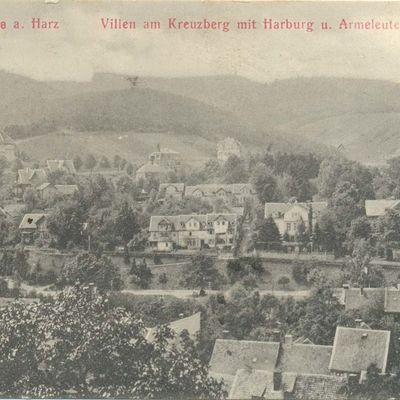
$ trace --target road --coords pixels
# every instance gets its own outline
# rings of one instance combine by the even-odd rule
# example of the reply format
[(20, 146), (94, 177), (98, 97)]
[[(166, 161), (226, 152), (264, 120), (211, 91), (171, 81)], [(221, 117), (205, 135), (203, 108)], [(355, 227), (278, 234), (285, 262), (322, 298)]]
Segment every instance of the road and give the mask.
[[(155, 296), (171, 296), (182, 299), (193, 298), (193, 294), (199, 292), (194, 290), (177, 290), (169, 289), (171, 290), (155, 289), (144, 289), (140, 290), (134, 289), (127, 289), (122, 291), (122, 293), (127, 293), (140, 296), (150, 295)], [(262, 295), (272, 295), (279, 298), (292, 297), (298, 299), (302, 299), (308, 297), (312, 291), (307, 290), (297, 291), (268, 290), (257, 290)], [(221, 291), (215, 290), (206, 290), (206, 295), (221, 293)], [(229, 296), (230, 290), (223, 292), (223, 294)]]
[[(182, 299), (197, 298), (192, 295), (199, 293), (195, 290), (173, 289), (125, 289), (120, 292), (141, 296), (171, 296)], [(308, 297), (312, 293), (308, 290), (291, 291), (275, 290), (257, 290), (262, 295), (271, 295), (280, 298), (292, 297), (298, 299), (302, 299)], [(34, 291), (39, 294), (40, 293), (44, 295), (53, 295), (57, 293), (56, 291), (48, 289), (50, 285), (46, 286), (32, 286), (22, 282), (20, 287), (25, 293), (29, 293), (30, 291)], [(229, 297), (230, 289), (225, 291), (213, 290), (206, 290), (206, 295), (221, 293)], [(8, 278), (9, 287), (12, 287), (13, 280)]]

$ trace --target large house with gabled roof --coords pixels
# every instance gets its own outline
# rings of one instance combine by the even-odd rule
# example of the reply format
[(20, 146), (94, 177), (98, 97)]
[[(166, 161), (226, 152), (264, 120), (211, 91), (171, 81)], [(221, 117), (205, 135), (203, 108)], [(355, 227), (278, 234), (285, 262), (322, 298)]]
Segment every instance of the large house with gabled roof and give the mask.
[(236, 214), (191, 214), (189, 215), (167, 216), (152, 216), (150, 220), (149, 231), (149, 244), (152, 249), (160, 251), (169, 251), (180, 248), (185, 249), (217, 248), (226, 249), (231, 249), (234, 247), (237, 234), (237, 228), (238, 218)]
[(26, 168), (18, 170), (18, 175), (17, 179), (16, 186), (17, 195), (21, 195), (25, 192), (26, 188), (31, 187), (36, 188), (43, 184), (43, 183), (47, 182), (47, 175), (46, 171), (42, 168)]
[(294, 202), (282, 203), (275, 203), (269, 202), (265, 203), (265, 210), (264, 215), (266, 219), (272, 217), (272, 218), (277, 226), (281, 236), (287, 235), (291, 241), (293, 240), (298, 232), (299, 227), (302, 223), (309, 233), (313, 230), (322, 212), (326, 209), (328, 205), (326, 201), (314, 202), (302, 202), (292, 201)]

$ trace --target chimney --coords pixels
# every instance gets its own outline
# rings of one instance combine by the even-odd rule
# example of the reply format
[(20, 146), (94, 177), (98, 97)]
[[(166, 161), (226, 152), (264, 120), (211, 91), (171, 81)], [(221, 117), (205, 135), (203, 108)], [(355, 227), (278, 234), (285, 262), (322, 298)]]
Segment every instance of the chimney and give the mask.
[(282, 373), (278, 371), (274, 371), (273, 376), (273, 391), (280, 391), (282, 388)]
[(276, 329), (277, 330), (273, 330), (272, 335), (273, 333), (273, 340), (276, 341), (280, 341), (280, 334), (281, 334), (280, 330)]
[(284, 340), (284, 344), (288, 346), (292, 346), (293, 342), (293, 336), (288, 334), (286, 336), (285, 334)]

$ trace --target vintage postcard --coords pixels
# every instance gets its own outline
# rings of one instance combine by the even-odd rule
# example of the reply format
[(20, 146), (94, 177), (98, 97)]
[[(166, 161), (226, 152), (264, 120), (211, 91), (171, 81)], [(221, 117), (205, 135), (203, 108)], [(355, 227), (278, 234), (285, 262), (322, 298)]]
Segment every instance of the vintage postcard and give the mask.
[(363, 400), (400, 399), (400, 2), (195, 1), (2, 0), (0, 4), (0, 398), (101, 399)]

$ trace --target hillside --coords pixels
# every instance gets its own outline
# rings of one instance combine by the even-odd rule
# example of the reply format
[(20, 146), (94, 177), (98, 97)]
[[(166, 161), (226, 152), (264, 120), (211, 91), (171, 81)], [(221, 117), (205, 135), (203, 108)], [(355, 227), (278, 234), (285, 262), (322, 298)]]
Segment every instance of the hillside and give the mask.
[[(66, 131), (74, 134), (71, 140), (80, 144), (64, 144), (70, 154), (74, 151), (84, 151), (80, 145), (87, 139), (87, 133), (94, 135), (102, 134), (100, 146), (91, 143), (91, 149), (100, 148), (102, 154), (112, 148), (120, 149), (120, 142), (115, 142), (113, 137), (107, 138), (103, 135), (115, 135), (128, 134), (130, 141), (128, 146), (122, 146), (121, 152), (127, 152), (134, 158), (140, 157), (138, 144), (142, 141), (144, 147), (154, 149), (154, 142), (146, 133), (156, 133), (160, 135), (158, 142), (165, 147), (171, 147), (171, 143), (176, 143), (175, 147), (181, 147), (178, 143), (189, 143), (181, 150), (188, 154), (194, 153), (193, 157), (201, 157), (197, 152), (202, 153), (201, 159), (215, 156), (215, 145), (218, 140), (228, 136), (238, 138), (247, 150), (260, 151), (268, 146), (278, 151), (284, 151), (294, 144), (296, 151), (328, 151), (322, 146), (318, 147), (312, 142), (261, 127), (256, 127), (252, 122), (242, 120), (235, 112), (224, 110), (213, 105), (181, 95), (140, 86), (134, 87), (126, 78), (107, 74), (95, 76), (92, 82), (80, 83), (53, 82), (47, 83), (31, 81), (22, 77), (19, 84), (17, 76), (9, 74), (0, 74), (0, 87), (5, 87), (8, 80), (16, 82), (16, 92), (5, 108), (0, 108), (0, 123), (12, 137), (18, 140), (23, 140), (21, 144), (24, 148), (35, 147), (43, 140), (43, 135), (47, 135), (39, 153), (44, 153), (46, 148), (61, 148), (58, 133)], [(194, 149), (193, 145), (200, 139), (207, 143), (207, 150)], [(29, 89), (25, 96), (22, 89), (25, 83)]]
[[(400, 110), (400, 85), (386, 81), (333, 78), (299, 78), (265, 84), (234, 76), (196, 77), (188, 78), (153, 78), (139, 77), (133, 84), (127, 77), (110, 74), (96, 74), (91, 82), (39, 82), (16, 75), (0, 72), (0, 88), (3, 93), (10, 93), (0, 100), (0, 125), (7, 128), (13, 137), (22, 138), (47, 134), (47, 140), (57, 147), (57, 139), (52, 134), (66, 130), (74, 133), (74, 141), (85, 142), (88, 132), (92, 135), (112, 135), (109, 139), (102, 137), (102, 152), (110, 148), (120, 148), (120, 143), (114, 141), (113, 134), (127, 133), (131, 141), (130, 146), (121, 148), (136, 157), (140, 156), (134, 140), (147, 148), (154, 144), (150, 134), (165, 135), (157, 137), (163, 146), (170, 147), (167, 142), (186, 143), (188, 138), (199, 139), (208, 144), (204, 148), (193, 150), (208, 155), (215, 155), (215, 141), (226, 136), (232, 136), (240, 140), (247, 150), (260, 151), (270, 145), (274, 151), (316, 151), (326, 155), (328, 147), (344, 146), (344, 152), (348, 157), (371, 164), (382, 163), (386, 159), (400, 152), (400, 136), (398, 131)], [(182, 150), (189, 153), (194, 148), (189, 145)]]
[(354, 159), (368, 163), (377, 163), (397, 153), (400, 148), (400, 132), (398, 128), (398, 113), (400, 113), (400, 85), (395, 83), (375, 80), (364, 80), (337, 78), (302, 78), (279, 81), (268, 84), (256, 83), (243, 78), (214, 77), (208, 78), (143, 79), (140, 83), (144, 86), (190, 97), (234, 113), (244, 121), (250, 123), (257, 129), (263, 128), (287, 135), (299, 135), (315, 142), (336, 147), (343, 143), (345, 147), (345, 154)]

